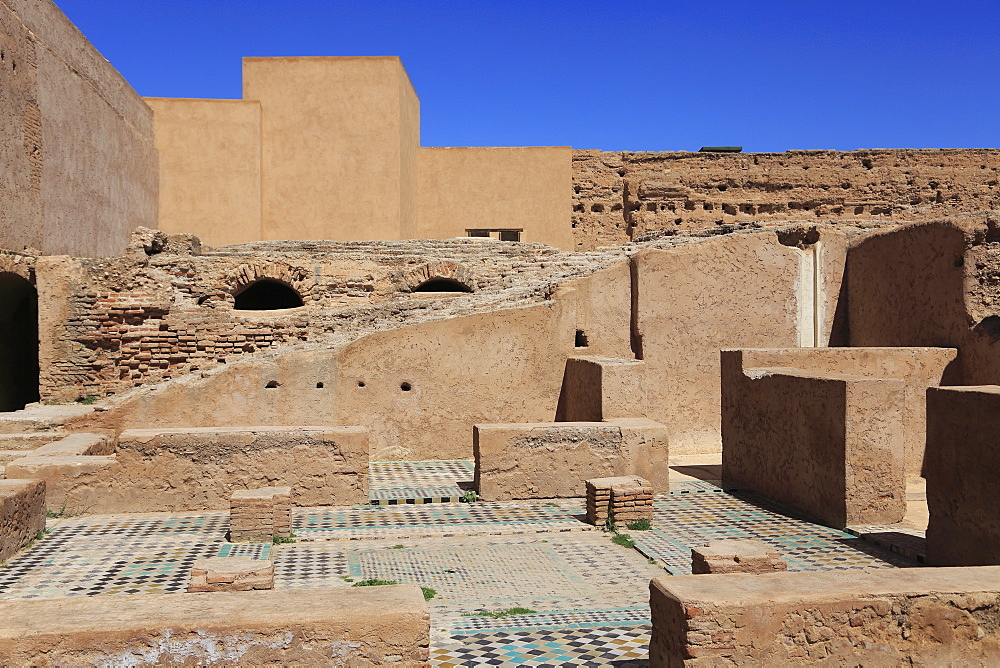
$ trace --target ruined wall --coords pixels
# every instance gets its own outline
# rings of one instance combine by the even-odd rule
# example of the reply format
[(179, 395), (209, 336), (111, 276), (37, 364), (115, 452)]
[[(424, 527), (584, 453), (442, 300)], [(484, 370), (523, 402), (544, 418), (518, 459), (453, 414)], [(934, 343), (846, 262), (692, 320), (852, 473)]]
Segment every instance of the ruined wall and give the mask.
[(121, 252), (135, 225), (157, 226), (157, 169), (151, 110), (50, 0), (1, 0), (0, 5), (0, 165), (0, 247), (18, 250), (29, 248), (43, 253), (101, 257)]
[(261, 110), (259, 102), (239, 100), (195, 100), (146, 98), (154, 113), (156, 146), (159, 154), (159, 226), (163, 231), (181, 233), (196, 230), (200, 239), (208, 245), (217, 246), (255, 241), (263, 238), (261, 223)]
[(659, 230), (680, 230), (741, 223), (772, 224), (806, 221), (834, 224), (847, 221), (890, 222), (933, 220), (955, 213), (1000, 209), (1000, 149), (875, 149), (845, 152), (825, 151), (789, 151), (784, 153), (726, 154), (683, 152), (607, 152), (577, 149), (573, 154), (574, 205), (572, 223), (576, 249), (583, 250), (619, 243)]
[(444, 238), (467, 235), (467, 229), (522, 229), (521, 241), (538, 242), (567, 250), (573, 250), (573, 238), (568, 222), (571, 204), (568, 191), (571, 181), (571, 149), (567, 147), (514, 147), (492, 148), (457, 147), (453, 148), (420, 148), (418, 154), (418, 193), (416, 238)]
[(997, 299), (996, 275), (1000, 275), (1000, 236), (996, 235), (992, 214), (977, 217), (906, 226), (873, 234), (857, 242), (850, 250), (847, 264), (850, 342), (851, 346), (928, 346), (953, 347), (959, 350), (957, 363), (949, 366), (941, 385), (975, 385), (1000, 383), (1000, 303)]
[[(398, 323), (472, 312), (480, 305), (529, 303), (550, 293), (550, 281), (569, 275), (583, 275), (621, 258), (622, 254), (586, 259), (534, 244), (504, 244), (502, 248), (472, 240), (385, 243), (325, 244), (267, 242), (200, 255), (171, 236), (166, 248), (136, 246), (126, 255), (105, 259), (42, 258), (38, 268), (40, 303), (48, 305), (41, 316), (42, 398), (67, 401), (90, 395), (102, 396), (212, 368), (267, 349), (313, 341), (328, 341), (343, 333), (342, 343), (365, 332), (398, 327)], [(587, 320), (612, 319), (620, 332), (615, 342), (595, 332), (593, 346), (605, 355), (627, 349), (628, 270), (620, 266), (614, 275), (624, 282), (611, 297), (603, 287), (586, 299), (621, 304), (619, 309), (584, 309)], [(263, 278), (275, 279), (293, 288), (305, 302), (303, 307), (273, 311), (236, 310), (234, 295)], [(466, 283), (473, 292), (467, 295), (412, 292), (425, 280), (444, 278)], [(568, 323), (562, 345), (572, 351), (575, 320)]]

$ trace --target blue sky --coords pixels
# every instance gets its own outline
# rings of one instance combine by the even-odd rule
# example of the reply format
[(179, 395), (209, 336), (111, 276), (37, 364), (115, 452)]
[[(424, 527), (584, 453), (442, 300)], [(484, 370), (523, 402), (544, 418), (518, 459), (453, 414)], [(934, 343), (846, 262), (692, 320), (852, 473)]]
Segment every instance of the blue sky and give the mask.
[(55, 0), (59, 6), (142, 96), (240, 98), (241, 56), (339, 55), (400, 55), (421, 100), (423, 146), (504, 145), (560, 145), (611, 150), (696, 150), (703, 145), (741, 145), (749, 151), (891, 147), (1000, 147), (1000, 0), (881, 0), (829, 2), (810, 0), (603, 2), (594, 1), (406, 2), (385, 0)]

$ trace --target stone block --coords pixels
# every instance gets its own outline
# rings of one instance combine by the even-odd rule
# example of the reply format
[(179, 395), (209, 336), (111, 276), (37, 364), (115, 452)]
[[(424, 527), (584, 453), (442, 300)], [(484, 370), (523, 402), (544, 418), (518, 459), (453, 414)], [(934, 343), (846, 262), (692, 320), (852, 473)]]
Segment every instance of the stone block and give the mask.
[(997, 436), (1000, 431), (1000, 386), (930, 388), (927, 394), (927, 410), (926, 493), (929, 518), (926, 534), (926, 557), (929, 564), (940, 566), (1000, 565), (1000, 451), (997, 447)]
[(246, 426), (136, 430), (126, 430), (119, 436), (115, 454), (116, 465), (100, 479), (101, 493), (95, 496), (93, 512), (140, 512), (218, 510), (229, 509), (232, 492), (258, 484), (292, 487), (291, 505), (301, 506), (366, 504), (368, 500), (367, 476), (369, 455), (367, 430), (359, 427), (317, 426)]
[(304, 666), (393, 666), (399, 668), (425, 668), (429, 659), (429, 612), (420, 590), (415, 584), (396, 586), (220, 592), (209, 595), (145, 595), (76, 597), (53, 600), (0, 600), (0, 664), (13, 666), (90, 665), (130, 665), (140, 656), (146, 663), (159, 665)]
[(732, 353), (726, 351), (725, 355), (737, 355), (743, 369), (764, 368), (793, 368), (802, 370), (876, 378), (892, 378), (904, 381), (904, 396), (902, 417), (906, 473), (915, 475), (921, 474), (926, 436), (926, 393), (928, 388), (940, 385), (947, 370), (957, 357), (957, 350), (953, 348), (921, 347), (818, 347), (814, 348), (787, 348), (743, 349)]
[(570, 357), (567, 361), (559, 404), (557, 421), (598, 421), (645, 414), (645, 362), (641, 360), (612, 358), (593, 356)]
[(45, 499), (46, 509), (58, 512), (69, 510), (76, 513), (83, 512), (97, 512), (92, 503), (92, 497), (88, 496), (91, 484), (99, 474), (112, 470), (116, 458), (112, 456), (30, 456), (14, 460), (8, 463), (5, 469), (5, 475), (10, 478), (40, 479), (45, 481)]
[(44, 445), (31, 452), (31, 457), (54, 456), (104, 456), (114, 454), (114, 443), (112, 438), (106, 435), (89, 433), (73, 433), (58, 440)]
[(1000, 628), (994, 621), (1000, 613), (1000, 566), (966, 568), (873, 569), (847, 572), (782, 572), (758, 575), (740, 573), (659, 577), (650, 582), (652, 627), (649, 657), (650, 668), (681, 666), (780, 666), (808, 664), (866, 666), (899, 665), (994, 665), (1000, 653)]
[(717, 540), (692, 549), (692, 574), (732, 573), (749, 573), (760, 574), (787, 570), (787, 565), (778, 552), (765, 543), (753, 540)]
[(904, 380), (873, 378), (789, 369), (743, 369), (740, 351), (722, 351), (723, 386), (723, 457), (722, 476), (728, 486), (753, 491), (773, 500), (795, 508), (825, 524), (838, 528), (859, 524), (887, 524), (900, 521), (905, 513), (905, 458), (903, 432)]
[(267, 487), (248, 490), (238, 490), (231, 496), (230, 521), (230, 542), (271, 542), (274, 537), (291, 537), (291, 487)]
[(191, 570), (191, 578), (187, 592), (211, 592), (259, 590), (272, 589), (274, 584), (274, 563), (268, 559), (255, 559), (247, 557), (214, 557), (197, 560)]
[(579, 481), (610, 476), (637, 475), (652, 482), (658, 489), (668, 489), (667, 434), (664, 425), (642, 418), (591, 422), (474, 425), (475, 482), (477, 491), (485, 499), (497, 501), (515, 499), (573, 497), (581, 495)]
[(0, 562), (5, 561), (17, 552), (44, 530), (46, 522), (46, 511), (45, 502), (46, 488), (44, 480), (30, 479), (0, 479)]

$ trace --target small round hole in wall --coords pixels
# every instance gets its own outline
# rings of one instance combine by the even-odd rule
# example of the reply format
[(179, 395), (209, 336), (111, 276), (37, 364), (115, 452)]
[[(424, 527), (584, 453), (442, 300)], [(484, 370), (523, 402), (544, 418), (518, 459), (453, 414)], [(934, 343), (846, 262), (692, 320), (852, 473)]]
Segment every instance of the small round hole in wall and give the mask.
[(407, 392), (411, 390), (412, 389), (412, 385), (408, 382), (404, 382), (400, 384), (400, 389), (405, 392)]
[(280, 386), (279, 382), (275, 380), (271, 380), (266, 383), (265, 388), (267, 389), (271, 389), (276, 388)]
[(316, 383), (316, 388), (318, 389), (322, 389), (324, 388), (324, 384), (323, 382), (320, 382)]
[(366, 384), (364, 381), (360, 380), (358, 381), (357, 382), (357, 386), (360, 388), (362, 388), (366, 386)]

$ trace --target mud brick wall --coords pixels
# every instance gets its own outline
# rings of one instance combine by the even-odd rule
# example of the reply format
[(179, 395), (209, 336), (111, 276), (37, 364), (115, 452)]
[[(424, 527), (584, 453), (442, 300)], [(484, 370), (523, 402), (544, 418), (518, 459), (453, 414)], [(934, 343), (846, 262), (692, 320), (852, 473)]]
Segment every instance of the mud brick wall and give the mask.
[[(208, 251), (189, 239), (183, 245), (175, 235), (140, 229), (124, 255), (97, 260), (42, 258), (39, 270), (39, 302), (46, 308), (40, 319), (42, 344), (40, 389), (43, 400), (70, 401), (91, 395), (101, 397), (230, 363), (239, 357), (284, 346), (359, 334), (405, 321), (426, 320), (443, 311), (468, 311), (473, 306), (543, 298), (551, 292), (551, 281), (586, 274), (624, 257), (621, 253), (585, 257), (536, 244), (501, 244), (470, 240), (399, 242), (264, 242)], [(276, 311), (235, 310), (235, 295), (264, 278), (291, 287), (301, 298), (304, 306)], [(436, 279), (454, 280), (474, 291), (468, 295), (444, 297), (414, 292), (423, 282)]]
[(573, 152), (573, 205), (572, 223), (576, 249), (583, 250), (622, 243), (649, 233), (751, 223), (764, 225), (803, 221), (831, 223), (865, 221), (877, 223), (932, 220), (956, 213), (1000, 209), (1000, 152), (996, 149), (878, 149), (843, 152), (827, 151), (790, 151), (783, 153), (613, 152), (580, 149)]
[(44, 530), (46, 521), (45, 494), (45, 484), (43, 480), (27, 479), (0, 479), (0, 562), (4, 562)]
[(767, 574), (719, 574), (660, 577), (650, 584), (653, 629), (649, 657), (651, 668), (671, 666), (766, 665), (986, 665), (994, 664), (1000, 653), (1000, 630), (995, 621), (1000, 613), (1000, 568), (996, 567), (881, 569), (846, 572), (786, 572)]

